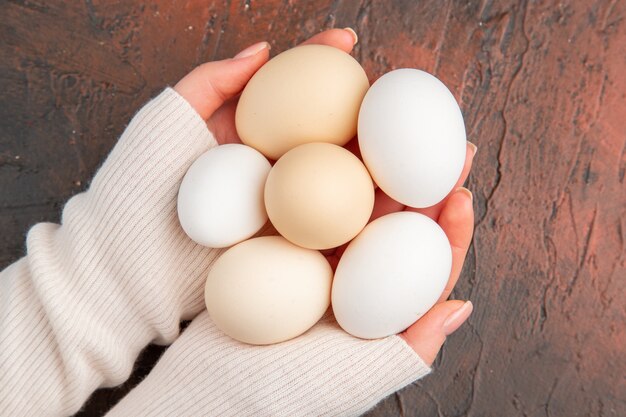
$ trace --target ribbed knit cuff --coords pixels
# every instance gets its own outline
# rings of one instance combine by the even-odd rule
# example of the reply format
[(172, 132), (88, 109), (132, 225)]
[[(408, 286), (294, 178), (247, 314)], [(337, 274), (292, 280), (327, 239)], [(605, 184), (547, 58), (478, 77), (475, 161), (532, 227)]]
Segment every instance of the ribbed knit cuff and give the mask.
[(192, 162), (202, 153), (216, 144), (205, 123), (188, 103), (172, 89), (167, 89), (137, 113), (94, 178), (89, 190), (70, 199), (62, 212), (62, 226), (48, 223), (38, 224), (30, 230), (27, 240), (27, 257), (0, 273), (0, 414), (38, 416), (71, 414), (77, 411), (94, 389), (100, 386), (114, 386), (127, 379), (139, 352), (152, 340), (169, 344), (178, 336), (180, 318), (192, 318), (203, 306), (203, 283), (211, 264), (220, 252), (197, 246), (182, 231), (176, 215), (176, 196), (181, 179)]
[(196, 318), (183, 334), (166, 352), (147, 378), (124, 398), (108, 415), (113, 416), (159, 416), (182, 415), (227, 416), (354, 416), (362, 414), (388, 395), (429, 373), (430, 369), (401, 338), (396, 336), (368, 341), (355, 338), (342, 331), (331, 314), (327, 314), (317, 325), (300, 337), (280, 344), (268, 346), (251, 346), (234, 341), (216, 328), (206, 311)]

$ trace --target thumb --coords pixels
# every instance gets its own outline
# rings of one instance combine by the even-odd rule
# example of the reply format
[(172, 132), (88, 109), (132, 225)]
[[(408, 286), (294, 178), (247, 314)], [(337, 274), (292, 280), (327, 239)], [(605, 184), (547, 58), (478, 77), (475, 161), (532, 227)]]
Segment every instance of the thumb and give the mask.
[(239, 93), (254, 74), (269, 58), (270, 45), (266, 42), (260, 42), (249, 47), (237, 54), (234, 58), (202, 64), (196, 68), (179, 81), (174, 88), (181, 96), (187, 100), (203, 119), (208, 119), (225, 101)]
[(416, 353), (429, 365), (433, 363), (447, 336), (451, 334), (461, 326), (468, 318), (472, 312), (473, 306), (470, 301), (451, 300), (437, 304), (422, 317), (399, 336), (403, 338)]

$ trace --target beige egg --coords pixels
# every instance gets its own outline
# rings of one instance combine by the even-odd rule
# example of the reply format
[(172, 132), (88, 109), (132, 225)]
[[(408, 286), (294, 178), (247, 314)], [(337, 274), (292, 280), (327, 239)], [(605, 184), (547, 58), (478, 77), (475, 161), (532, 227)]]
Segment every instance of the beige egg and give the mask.
[(236, 129), (243, 143), (257, 149), (270, 159), (277, 159), (289, 150), (303, 143), (325, 142), (343, 145), (355, 136), (360, 105), (369, 86), (368, 78), (359, 63), (348, 54), (339, 49), (323, 45), (307, 45), (294, 48), (279, 54), (258, 70), (242, 92), (236, 111)]
[(339, 246), (351, 240), (364, 228), (372, 213), (374, 201), (374, 187), (370, 175), (360, 160), (344, 148), (329, 143), (311, 143), (298, 146), (291, 150), (278, 160), (269, 173), (265, 187), (265, 203), (268, 215), (272, 223), (279, 233), (291, 242), (303, 247), (313, 249), (326, 249)]
[(205, 302), (210, 316), (218, 328), (231, 337), (245, 343), (263, 345), (281, 342), (295, 337), (303, 333), (315, 324), (322, 316), (329, 306), (333, 272), (326, 258), (317, 251), (302, 248), (292, 244), (280, 236), (265, 236), (251, 239), (235, 245), (225, 252), (213, 265), (208, 275), (205, 288)]

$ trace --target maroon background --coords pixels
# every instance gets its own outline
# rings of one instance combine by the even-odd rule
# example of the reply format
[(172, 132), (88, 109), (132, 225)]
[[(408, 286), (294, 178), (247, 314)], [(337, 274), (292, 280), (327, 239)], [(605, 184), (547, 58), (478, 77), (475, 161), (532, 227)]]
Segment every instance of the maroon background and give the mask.
[[(0, 33), (0, 268), (22, 256), (25, 232), (37, 221), (58, 221), (63, 202), (84, 188), (134, 113), (146, 100), (202, 62), (231, 56), (253, 42), (266, 39), (277, 53), (325, 28), (351, 26), (361, 35), (354, 53), (372, 79), (396, 67), (416, 67), (435, 73), (457, 95), (464, 113), (469, 139), (480, 147), (468, 185), (475, 195), (476, 225), (474, 244), (454, 297), (473, 300), (476, 309), (468, 324), (448, 339), (433, 375), (384, 400), (369, 416), (626, 416), (625, 254), (624, 250), (626, 145), (626, 2), (622, 1), (475, 1), (203, 1), (157, 2), (144, 6), (138, 1), (13, 1), (2, 1)], [(97, 391), (81, 415), (101, 415), (148, 371), (163, 349), (151, 346), (144, 352), (131, 381), (121, 388)]]

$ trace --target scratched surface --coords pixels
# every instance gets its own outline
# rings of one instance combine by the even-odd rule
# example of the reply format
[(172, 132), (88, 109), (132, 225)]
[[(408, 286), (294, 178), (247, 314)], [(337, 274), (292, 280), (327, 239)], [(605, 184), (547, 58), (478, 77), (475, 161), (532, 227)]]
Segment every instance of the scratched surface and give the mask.
[[(215, 1), (157, 2), (87, 0), (83, 2), (4, 0), (0, 30), (0, 268), (22, 256), (25, 232), (37, 221), (58, 221), (63, 202), (86, 186), (136, 109), (164, 86), (174, 83), (197, 63), (231, 56), (251, 42), (268, 39), (276, 53), (325, 28), (353, 26), (361, 37), (354, 53), (372, 80), (393, 68), (411, 66), (433, 72), (448, 85), (461, 103), (470, 139), (480, 147), (468, 187), (475, 193), (476, 223), (475, 241), (454, 297), (473, 300), (476, 309), (469, 323), (449, 339), (436, 364), (434, 374), (383, 401), (367, 416), (626, 416), (625, 254), (624, 250), (626, 145), (626, 1), (450, 1)], [(145, 350), (130, 381), (120, 388), (96, 392), (79, 416), (102, 415), (149, 371), (163, 349), (153, 346)]]

